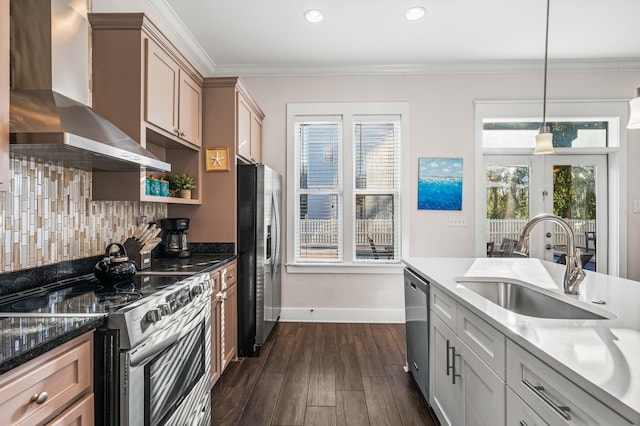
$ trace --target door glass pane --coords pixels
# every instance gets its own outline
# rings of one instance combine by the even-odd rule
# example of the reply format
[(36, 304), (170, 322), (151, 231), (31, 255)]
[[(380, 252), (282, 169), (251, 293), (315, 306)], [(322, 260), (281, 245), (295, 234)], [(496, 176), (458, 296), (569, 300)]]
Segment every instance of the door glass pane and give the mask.
[[(574, 231), (575, 237), (575, 244), (582, 252), (583, 269), (595, 270), (596, 260), (596, 166), (566, 165), (559, 165), (553, 164), (553, 212), (567, 221)], [(559, 225), (554, 225), (553, 243), (554, 255), (554, 260), (563, 263), (566, 252), (566, 234)]]
[(394, 199), (394, 195), (356, 195), (356, 214), (355, 221), (356, 259), (394, 259), (394, 222), (393, 224)]
[(489, 165), (486, 170), (487, 206), (487, 234), (486, 238), (487, 246), (487, 255), (491, 257), (510, 257), (521, 232), (529, 217), (529, 192), (530, 170), (528, 165)]

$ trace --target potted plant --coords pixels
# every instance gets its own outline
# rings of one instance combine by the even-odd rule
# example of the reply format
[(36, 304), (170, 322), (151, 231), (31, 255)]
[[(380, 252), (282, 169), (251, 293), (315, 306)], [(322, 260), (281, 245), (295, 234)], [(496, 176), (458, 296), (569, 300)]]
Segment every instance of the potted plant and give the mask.
[(196, 189), (196, 183), (194, 178), (186, 173), (174, 175), (169, 181), (170, 185), (170, 189), (172, 189), (178, 193), (181, 198), (191, 198), (191, 191)]

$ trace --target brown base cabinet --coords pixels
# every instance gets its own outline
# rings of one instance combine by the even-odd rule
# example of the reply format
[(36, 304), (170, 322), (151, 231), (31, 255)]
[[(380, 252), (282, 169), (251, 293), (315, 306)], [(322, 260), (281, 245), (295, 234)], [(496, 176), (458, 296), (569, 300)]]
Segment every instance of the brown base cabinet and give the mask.
[(212, 296), (211, 309), (211, 346), (212, 350), (211, 385), (213, 387), (231, 361), (237, 356), (237, 273), (237, 263), (234, 261), (216, 270), (211, 272), (214, 287)]
[(237, 353), (237, 286), (235, 282), (222, 293), (222, 315), (223, 319), (222, 336), (222, 368), (223, 372), (228, 365), (230, 361), (234, 359)]
[[(222, 372), (221, 364), (222, 366), (221, 334), (222, 314), (222, 300), (218, 294), (214, 293), (212, 296), (211, 311), (211, 389), (213, 387), (221, 376)], [(215, 274), (219, 276), (219, 272)]]
[(94, 394), (88, 394), (82, 398), (70, 407), (63, 413), (47, 424), (47, 426), (85, 426), (94, 424)]
[(92, 381), (93, 343), (93, 331), (76, 338), (0, 376), (0, 409), (3, 424), (22, 425), (48, 424), (55, 425), (94, 425), (93, 385)]

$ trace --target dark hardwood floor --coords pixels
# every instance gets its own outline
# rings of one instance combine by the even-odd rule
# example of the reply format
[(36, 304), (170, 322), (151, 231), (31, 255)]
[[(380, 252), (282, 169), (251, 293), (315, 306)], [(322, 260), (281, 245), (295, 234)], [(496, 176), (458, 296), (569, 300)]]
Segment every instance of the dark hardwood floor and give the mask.
[(276, 326), (259, 357), (241, 359), (231, 363), (212, 391), (212, 425), (391, 425), (436, 425), (425, 402), (410, 375), (402, 370), (405, 363), (405, 330), (403, 324), (286, 323), (281, 323)]

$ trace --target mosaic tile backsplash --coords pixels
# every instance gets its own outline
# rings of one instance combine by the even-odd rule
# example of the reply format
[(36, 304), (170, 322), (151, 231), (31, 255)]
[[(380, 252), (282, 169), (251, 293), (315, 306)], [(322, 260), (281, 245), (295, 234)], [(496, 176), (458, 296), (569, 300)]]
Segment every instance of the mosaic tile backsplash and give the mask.
[(162, 203), (111, 201), (91, 201), (92, 172), (18, 158), (11, 158), (11, 192), (0, 192), (0, 222), (2, 231), (0, 239), (0, 272), (7, 272), (102, 254), (109, 242), (122, 242), (133, 233), (137, 216), (146, 215), (151, 222), (167, 216), (167, 205)]

